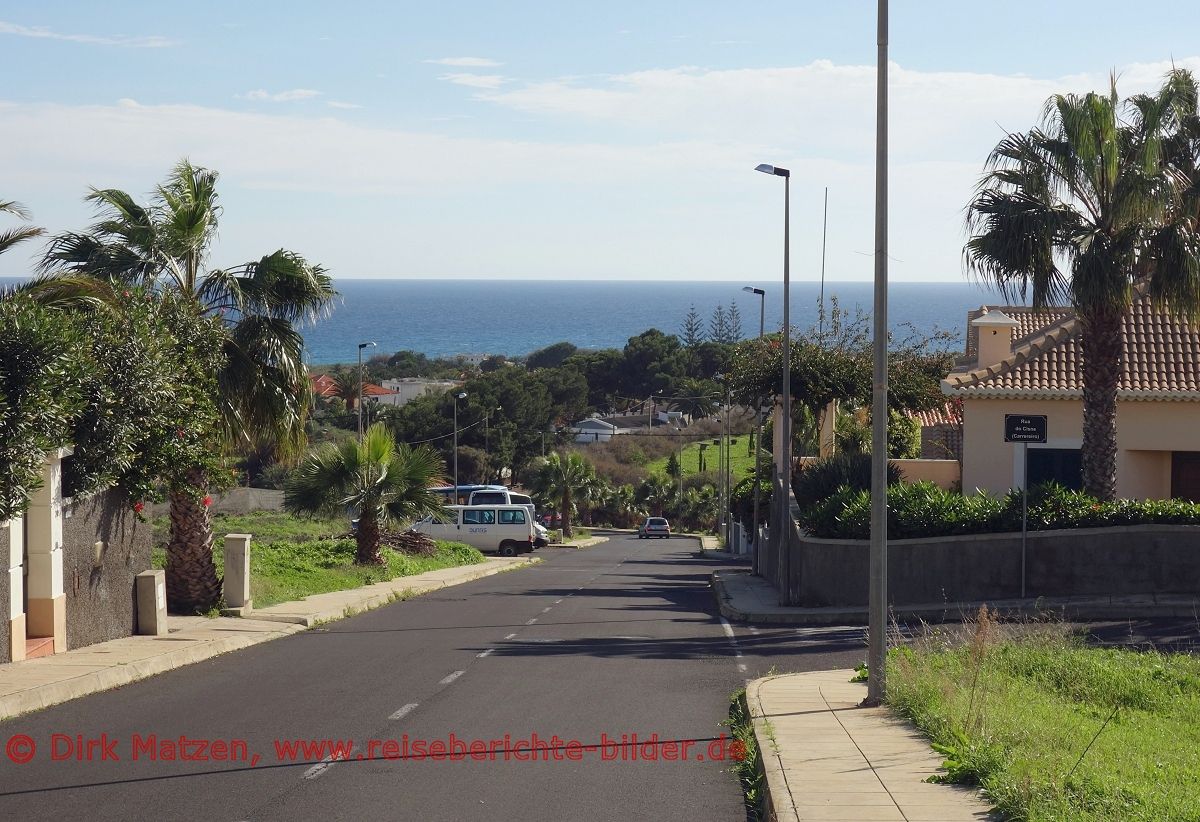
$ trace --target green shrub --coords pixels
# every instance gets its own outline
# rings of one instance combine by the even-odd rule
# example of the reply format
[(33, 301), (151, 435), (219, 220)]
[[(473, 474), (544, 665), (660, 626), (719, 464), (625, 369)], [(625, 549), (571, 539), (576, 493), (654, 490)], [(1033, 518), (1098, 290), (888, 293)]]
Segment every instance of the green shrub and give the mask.
[[(867, 453), (839, 453), (814, 461), (795, 473), (792, 480), (793, 492), (799, 505), (803, 509), (832, 497), (844, 487), (856, 491), (869, 490), (871, 483), (871, 455)], [(901, 475), (898, 467), (889, 461), (887, 469), (888, 485), (900, 482)]]
[[(983, 493), (967, 496), (943, 489), (929, 482), (891, 485), (888, 490), (888, 536), (896, 539), (1020, 531), (1023, 499), (1016, 489), (999, 498)], [(1083, 492), (1069, 490), (1055, 482), (1031, 488), (1028, 499), (1028, 528), (1032, 531), (1151, 524), (1200, 524), (1200, 505), (1178, 500), (1123, 500), (1104, 504)], [(868, 539), (870, 535), (870, 496), (868, 491), (844, 487), (824, 500), (808, 507), (802, 515), (802, 524), (813, 536), (835, 539)]]

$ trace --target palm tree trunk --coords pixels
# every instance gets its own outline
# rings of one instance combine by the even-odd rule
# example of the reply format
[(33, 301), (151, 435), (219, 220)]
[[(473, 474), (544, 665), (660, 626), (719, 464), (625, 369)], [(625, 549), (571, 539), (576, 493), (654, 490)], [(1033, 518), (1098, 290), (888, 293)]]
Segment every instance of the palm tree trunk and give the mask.
[(1116, 414), (1117, 390), (1121, 372), (1121, 325), (1124, 312), (1118, 307), (1093, 309), (1080, 312), (1083, 367), (1083, 431), (1081, 455), (1083, 491), (1101, 500), (1110, 501), (1116, 498), (1116, 460), (1117, 446)]
[(569, 490), (564, 489), (561, 498), (561, 515), (563, 539), (568, 539), (573, 535), (570, 523), (570, 510), (571, 502)]
[[(222, 590), (213, 559), (213, 533), (208, 507), (183, 490), (173, 488), (169, 493), (171, 526), (165, 573), (168, 602), (172, 612), (188, 614), (209, 611), (220, 602)], [(204, 489), (208, 483), (202, 471), (191, 471), (186, 478), (193, 488)]]
[(384, 565), (385, 561), (380, 551), (380, 534), (379, 523), (373, 513), (364, 512), (360, 514), (356, 535), (356, 564), (363, 565)]

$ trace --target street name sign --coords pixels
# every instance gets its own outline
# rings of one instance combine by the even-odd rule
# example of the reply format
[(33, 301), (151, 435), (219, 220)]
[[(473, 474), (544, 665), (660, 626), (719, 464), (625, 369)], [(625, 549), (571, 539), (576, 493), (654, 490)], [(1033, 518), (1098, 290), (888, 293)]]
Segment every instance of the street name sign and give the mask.
[(1047, 440), (1047, 415), (1029, 415), (1005, 414), (1004, 442), (1045, 444)]

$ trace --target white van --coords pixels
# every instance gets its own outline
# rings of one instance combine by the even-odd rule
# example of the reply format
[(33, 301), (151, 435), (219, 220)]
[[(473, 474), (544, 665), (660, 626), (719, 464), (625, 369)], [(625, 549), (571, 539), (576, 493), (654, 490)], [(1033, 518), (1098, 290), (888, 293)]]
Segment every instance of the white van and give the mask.
[(537, 521), (535, 504), (530, 496), (513, 492), (505, 488), (492, 487), (473, 491), (470, 496), (469, 505), (521, 505), (527, 508), (533, 521), (535, 530), (534, 547), (539, 548), (548, 544), (548, 531)]
[(533, 550), (535, 538), (532, 516), (524, 505), (450, 505), (446, 507), (447, 514), (439, 517), (428, 517), (413, 524), (410, 530), (428, 535), (436, 539), (463, 542), (485, 552), (495, 552), (502, 556), (512, 556)]

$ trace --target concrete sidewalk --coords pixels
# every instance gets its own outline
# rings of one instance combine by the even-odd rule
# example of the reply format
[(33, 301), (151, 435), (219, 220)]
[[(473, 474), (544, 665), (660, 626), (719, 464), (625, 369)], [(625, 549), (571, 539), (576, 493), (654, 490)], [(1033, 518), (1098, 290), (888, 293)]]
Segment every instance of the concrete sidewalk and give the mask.
[(244, 617), (168, 617), (168, 636), (133, 636), (100, 643), (42, 658), (0, 665), (0, 721), (25, 713), (126, 684), (229, 652), (296, 633), (319, 623), (339, 619), (409, 597), (541, 562), (537, 557), (489, 558), (482, 564), (442, 569), (349, 590), (313, 595), (301, 600), (252, 611)]
[(765, 773), (765, 817), (780, 822), (803, 820), (807, 822), (960, 822), (997, 819), (975, 789), (928, 783), (923, 780), (940, 771), (941, 757), (932, 751), (927, 740), (907, 723), (893, 718), (887, 708), (858, 708), (867, 691), (865, 683), (851, 683), (852, 669), (785, 675), (754, 680), (747, 685), (747, 700)]
[[(806, 625), (866, 625), (868, 618), (866, 607), (800, 607), (779, 605), (779, 593), (764, 579), (744, 571), (716, 571), (712, 575), (714, 593), (721, 613), (729, 620), (765, 624)], [(1185, 595), (1147, 595), (1089, 596), (995, 600), (986, 602), (988, 609), (1003, 615), (1024, 615), (1033, 616), (1056, 613), (1072, 619), (1090, 620), (1167, 617), (1194, 617), (1200, 607), (1200, 597)], [(891, 615), (900, 620), (919, 619), (933, 622), (958, 620), (975, 614), (984, 602), (940, 602), (891, 608)]]

